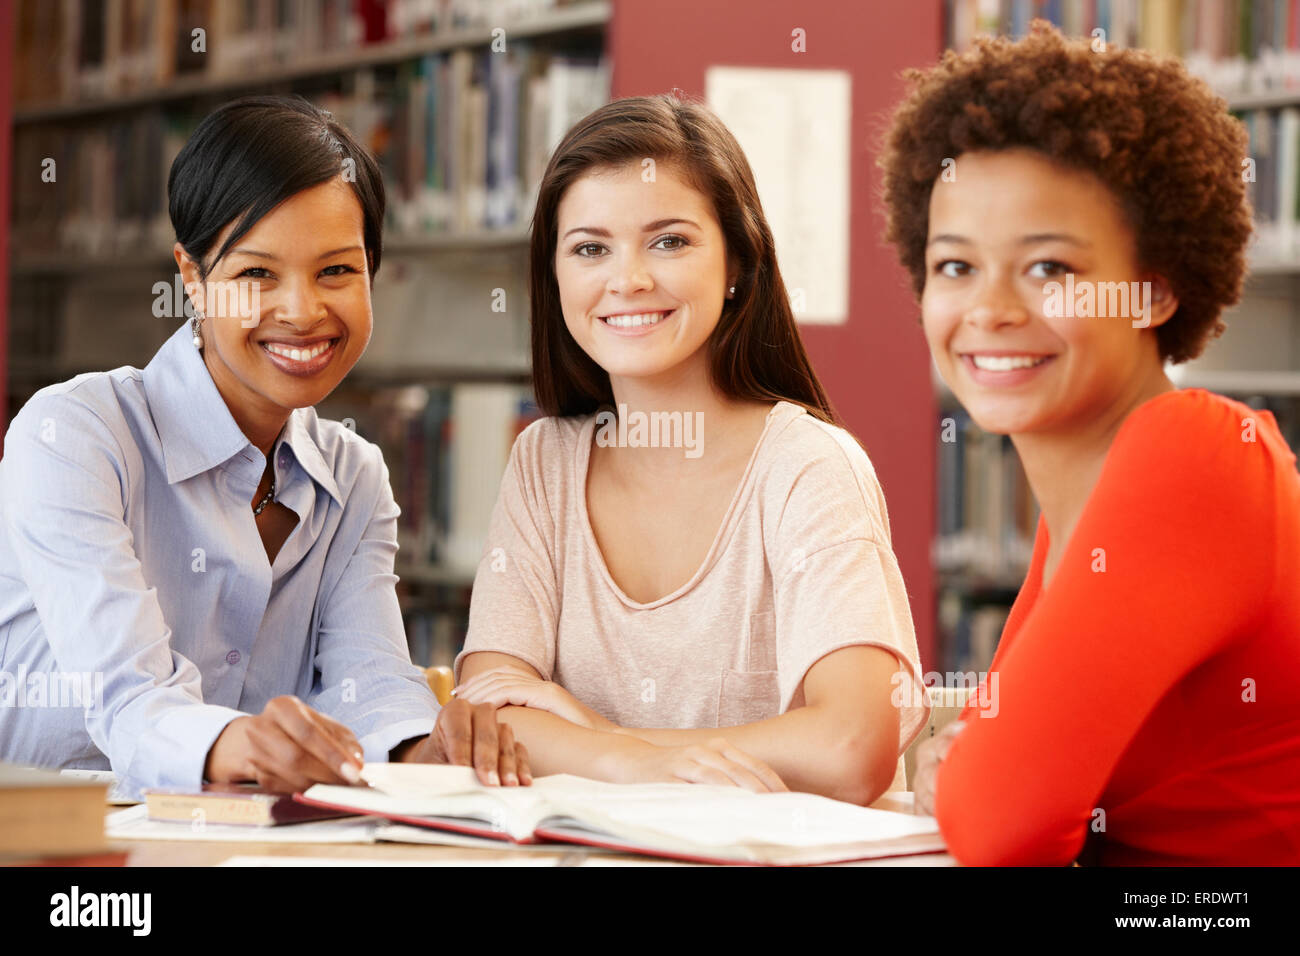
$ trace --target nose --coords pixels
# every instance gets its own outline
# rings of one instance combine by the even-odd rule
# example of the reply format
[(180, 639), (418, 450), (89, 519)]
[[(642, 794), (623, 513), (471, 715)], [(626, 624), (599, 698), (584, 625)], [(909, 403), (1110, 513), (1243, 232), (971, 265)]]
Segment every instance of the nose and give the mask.
[(623, 257), (615, 267), (607, 283), (607, 290), (612, 293), (623, 296), (638, 292), (650, 291), (655, 285), (639, 256), (629, 255)]
[(1030, 312), (1018, 292), (1007, 279), (991, 276), (980, 283), (963, 316), (964, 323), (983, 329), (995, 329), (1023, 324), (1029, 320)]
[(284, 322), (303, 327), (315, 324), (326, 316), (325, 303), (319, 294), (314, 281), (302, 278), (288, 280), (284, 285), (284, 294), (280, 299), (277, 317)]

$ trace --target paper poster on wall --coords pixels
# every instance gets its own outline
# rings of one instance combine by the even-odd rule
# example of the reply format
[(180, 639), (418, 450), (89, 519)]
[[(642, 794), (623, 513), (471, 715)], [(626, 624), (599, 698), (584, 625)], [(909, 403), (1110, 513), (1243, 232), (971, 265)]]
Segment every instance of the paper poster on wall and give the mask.
[(851, 107), (850, 75), (845, 71), (750, 68), (715, 66), (706, 71), (706, 98), (709, 105), (736, 136), (754, 172), (762, 205), (774, 235), (779, 263), (798, 322), (813, 324), (843, 324), (848, 316), (849, 209), (849, 151)]

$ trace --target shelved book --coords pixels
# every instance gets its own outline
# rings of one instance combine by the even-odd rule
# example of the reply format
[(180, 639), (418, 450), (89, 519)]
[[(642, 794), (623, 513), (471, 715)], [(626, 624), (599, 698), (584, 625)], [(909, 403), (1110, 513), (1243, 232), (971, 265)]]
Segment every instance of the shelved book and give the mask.
[(501, 383), (465, 383), (442, 387), (407, 387), (340, 390), (317, 409), (322, 417), (349, 421), (360, 436), (381, 446), (394, 495), (401, 512), (398, 521), (399, 560), (406, 565), (430, 566), (471, 579), (483, 553), (491, 514), (514, 440), (539, 415), (527, 386)]
[[(336, 116), (378, 158), (388, 195), (386, 240), (415, 240), (432, 235), (518, 230), (527, 222), (546, 161), (568, 127), (609, 98), (608, 68), (599, 59), (563, 56), (519, 42), (507, 53), (462, 49), (349, 74), (344, 89), (336, 77), (302, 81), (301, 93)], [(29, 259), (68, 253), (107, 259), (155, 250), (160, 266), (169, 259), (171, 235), (166, 202), (167, 174), (173, 159), (207, 110), (184, 102), (152, 105), (78, 121), (74, 128), (58, 122), (25, 123), (14, 127), (14, 171), (29, 170), (35, 188), (14, 189), (13, 246)]]
[(1020, 461), (1008, 437), (983, 432), (963, 409), (955, 407), (941, 410), (939, 427), (937, 499), (937, 536), (933, 564), (941, 573), (954, 574), (1003, 586), (1016, 586), (1027, 571), (1037, 525), (1038, 509)]
[(214, 80), (311, 63), (321, 56), (430, 33), (519, 25), (559, 9), (584, 6), (568, 0), (19, 0), (15, 5), (15, 101), (19, 106), (101, 98), (161, 88), (178, 77), (199, 76)]
[(754, 793), (738, 788), (688, 784), (611, 784), (563, 774), (537, 778), (531, 787), (483, 787), (470, 768), (414, 764), (367, 764), (361, 774), (370, 787), (315, 786), (294, 797), (306, 804), (387, 818), (404, 824), (523, 844), (550, 842), (595, 846), (631, 853), (715, 864), (812, 865), (944, 851), (944, 846), (934, 818), (860, 807), (807, 793)]
[(1065, 35), (1106, 42), (1107, 46), (1138, 47), (1185, 58), (1188, 68), (1227, 96), (1245, 96), (1300, 89), (1300, 0), (945, 0), (946, 45), (963, 50), (977, 34), (1026, 35), (1031, 19), (1040, 18), (1054, 23)]
[(451, 665), (463, 642), (467, 628), (469, 588), (485, 548), (492, 512), (513, 441), (539, 414), (527, 386), (503, 383), (464, 383), (440, 387), (413, 386), (356, 388), (345, 385), (317, 408), (321, 417), (350, 421), (359, 435), (381, 446), (395, 500), (399, 506), (397, 571), (400, 581), (399, 594), (411, 657), (418, 666)]

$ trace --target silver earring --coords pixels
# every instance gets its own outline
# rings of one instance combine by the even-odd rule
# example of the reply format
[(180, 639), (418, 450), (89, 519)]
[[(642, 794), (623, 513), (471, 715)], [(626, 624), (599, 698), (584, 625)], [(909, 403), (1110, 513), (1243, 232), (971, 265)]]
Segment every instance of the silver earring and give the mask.
[(734, 285), (729, 288), (729, 294), (734, 296), (734, 295), (736, 291), (736, 287)]
[(202, 349), (203, 345), (203, 340), (201, 334), (201, 324), (202, 314), (196, 312), (191, 320), (191, 327), (193, 334), (193, 344), (196, 349)]

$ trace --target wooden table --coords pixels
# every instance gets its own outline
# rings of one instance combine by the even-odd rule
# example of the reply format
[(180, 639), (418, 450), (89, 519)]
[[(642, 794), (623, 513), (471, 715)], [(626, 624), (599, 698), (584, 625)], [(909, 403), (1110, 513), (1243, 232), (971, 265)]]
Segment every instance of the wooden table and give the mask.
[[(451, 865), (558, 866), (581, 865), (690, 866), (694, 864), (636, 855), (618, 854), (572, 846), (558, 846), (553, 850), (520, 850), (393, 843), (345, 844), (258, 842), (145, 840), (109, 840), (109, 850), (128, 852), (127, 865), (173, 867), (217, 865), (233, 857), (255, 857), (300, 858), (306, 866), (322, 859), (338, 860), (341, 866), (350, 861), (373, 861), (387, 865)], [(840, 866), (954, 866), (956, 861), (947, 853), (937, 853), (861, 861)], [(911, 812), (911, 794), (888, 793), (872, 804), (873, 808)], [(110, 812), (123, 808), (109, 807)]]

